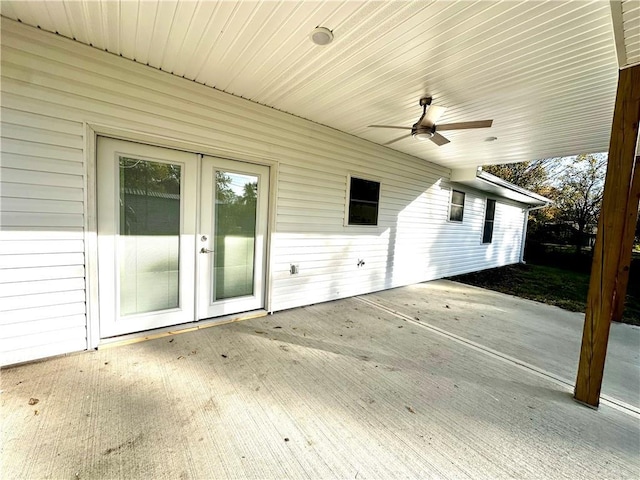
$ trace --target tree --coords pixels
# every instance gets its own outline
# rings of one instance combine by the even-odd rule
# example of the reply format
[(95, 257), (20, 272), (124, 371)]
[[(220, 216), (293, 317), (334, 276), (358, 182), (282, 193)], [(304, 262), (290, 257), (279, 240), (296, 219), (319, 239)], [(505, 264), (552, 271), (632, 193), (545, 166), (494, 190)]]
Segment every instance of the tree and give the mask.
[(483, 170), (516, 185), (534, 192), (539, 193), (546, 188), (549, 180), (549, 170), (551, 165), (556, 159), (551, 159), (539, 160), (515, 163), (483, 166)]
[(257, 182), (252, 182), (244, 184), (243, 189), (243, 194), (240, 200), (241, 203), (247, 205), (255, 205), (257, 197)]
[[(484, 166), (483, 170), (516, 185), (539, 194), (552, 200), (556, 197), (556, 189), (551, 183), (550, 177), (555, 175), (564, 168), (561, 158), (549, 158), (538, 160), (515, 163)], [(548, 208), (532, 210), (529, 214), (529, 238), (534, 237), (542, 226), (553, 221), (553, 212)]]
[(235, 202), (236, 198), (235, 194), (231, 188), (231, 178), (225, 173), (220, 171), (216, 171), (216, 201), (220, 204), (230, 204)]
[(484, 170), (510, 182), (551, 199), (555, 203), (548, 208), (532, 211), (529, 218), (530, 238), (549, 232), (541, 227), (561, 224), (573, 226), (577, 232), (573, 242), (576, 246), (576, 251), (580, 253), (588, 230), (596, 226), (601, 204), (606, 166), (606, 154), (583, 154), (576, 157), (554, 158), (519, 163), (485, 166)]
[(607, 160), (605, 155), (601, 154), (588, 155), (582, 154), (572, 163), (558, 179), (558, 191), (555, 201), (556, 218), (572, 225), (577, 229), (576, 250), (580, 252), (584, 242), (586, 230), (596, 227), (602, 201)]
[(141, 160), (122, 157), (119, 162), (120, 168), (120, 186), (124, 189), (132, 189), (141, 190), (145, 192), (150, 192), (176, 194), (180, 194), (181, 168), (179, 165)]

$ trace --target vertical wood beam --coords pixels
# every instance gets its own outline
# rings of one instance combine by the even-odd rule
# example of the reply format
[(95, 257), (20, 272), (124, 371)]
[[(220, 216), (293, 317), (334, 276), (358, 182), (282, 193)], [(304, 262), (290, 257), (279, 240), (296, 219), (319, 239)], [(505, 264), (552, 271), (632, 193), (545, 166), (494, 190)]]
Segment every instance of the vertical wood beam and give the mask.
[(622, 241), (618, 271), (618, 291), (622, 293), (616, 297), (612, 317), (612, 321), (620, 322), (623, 314), (626, 294), (632, 257), (633, 244), (635, 239), (635, 231), (637, 220), (639, 201), (640, 203), (640, 156), (636, 156), (634, 164), (632, 183), (627, 205), (625, 223)]
[(631, 197), (633, 193), (634, 163), (640, 118), (640, 64), (619, 71), (617, 92), (608, 157), (608, 162), (603, 199), (594, 251), (580, 357), (574, 395), (575, 400), (596, 408), (599, 403), (610, 325), (618, 302), (623, 301), (626, 294), (626, 283), (620, 273), (623, 247), (634, 240), (625, 237), (633, 234), (627, 220), (631, 214), (637, 215), (637, 209), (633, 212), (627, 211), (633, 204)]

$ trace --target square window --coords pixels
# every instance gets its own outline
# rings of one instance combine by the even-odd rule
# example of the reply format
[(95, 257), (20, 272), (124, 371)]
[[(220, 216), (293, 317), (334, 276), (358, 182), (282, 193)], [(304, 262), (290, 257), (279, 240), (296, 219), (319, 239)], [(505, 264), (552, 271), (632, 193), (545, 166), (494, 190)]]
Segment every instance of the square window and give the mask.
[(456, 190), (452, 190), (451, 198), (450, 202), (449, 219), (450, 221), (461, 222), (463, 221), (465, 194), (466, 193)]
[(380, 189), (380, 182), (351, 177), (350, 179), (349, 200), (348, 225), (377, 225), (378, 221), (378, 213)]

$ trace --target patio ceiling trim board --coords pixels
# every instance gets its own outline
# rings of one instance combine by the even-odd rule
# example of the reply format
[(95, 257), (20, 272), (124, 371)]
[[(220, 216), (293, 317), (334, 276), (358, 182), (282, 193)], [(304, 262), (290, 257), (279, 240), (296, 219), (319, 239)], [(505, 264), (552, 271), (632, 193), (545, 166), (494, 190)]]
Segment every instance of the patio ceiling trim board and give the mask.
[(622, 2), (619, 0), (612, 0), (610, 3), (612, 24), (614, 36), (617, 57), (619, 66), (623, 66), (627, 64), (627, 59), (624, 32), (624, 24), (623, 19)]

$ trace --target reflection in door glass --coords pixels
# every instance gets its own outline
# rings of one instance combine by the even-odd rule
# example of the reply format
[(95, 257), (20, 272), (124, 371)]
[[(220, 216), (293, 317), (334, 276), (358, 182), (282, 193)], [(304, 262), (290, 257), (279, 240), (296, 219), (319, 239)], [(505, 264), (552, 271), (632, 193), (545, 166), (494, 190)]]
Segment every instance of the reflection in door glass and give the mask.
[(254, 277), (254, 264), (258, 176), (216, 171), (216, 190), (214, 210), (214, 252), (212, 301), (244, 296), (253, 295)]
[(120, 157), (119, 167), (120, 203), (120, 233), (119, 237), (120, 261), (120, 312), (121, 316), (179, 307), (180, 190), (181, 176), (181, 167), (178, 165)]

